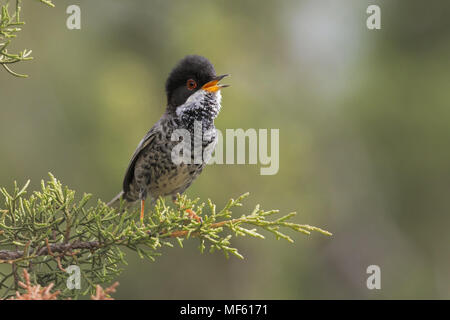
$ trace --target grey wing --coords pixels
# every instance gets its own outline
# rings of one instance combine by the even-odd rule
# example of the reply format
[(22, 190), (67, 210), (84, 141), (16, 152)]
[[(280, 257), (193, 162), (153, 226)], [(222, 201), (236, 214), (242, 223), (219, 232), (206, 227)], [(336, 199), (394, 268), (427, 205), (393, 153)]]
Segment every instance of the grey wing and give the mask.
[(134, 177), (134, 171), (136, 162), (143, 149), (153, 142), (155, 135), (154, 136), (155, 131), (153, 127), (145, 136), (141, 141), (138, 146), (133, 155), (128, 166), (124, 179), (123, 184), (123, 190), (126, 195), (129, 192), (130, 188), (130, 184), (131, 184)]

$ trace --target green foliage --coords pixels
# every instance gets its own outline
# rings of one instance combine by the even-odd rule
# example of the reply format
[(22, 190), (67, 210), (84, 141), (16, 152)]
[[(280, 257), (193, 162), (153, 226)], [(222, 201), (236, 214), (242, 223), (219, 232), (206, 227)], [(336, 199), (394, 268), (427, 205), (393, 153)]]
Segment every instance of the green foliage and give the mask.
[[(1, 3), (0, 30), (0, 64), (11, 74), (18, 77), (27, 77), (27, 75), (19, 74), (13, 71), (8, 65), (23, 61), (27, 61), (33, 59), (30, 55), (32, 51), (25, 49), (17, 53), (8, 52), (8, 47), (13, 39), (17, 37), (17, 33), (21, 30), (21, 26), (26, 23), (20, 19), (21, 5), (21, 0), (15, 0), (15, 7), (12, 14), (10, 12), (9, 1), (7, 0), (5, 4)], [(49, 6), (54, 7), (53, 3), (49, 0), (38, 0), (41, 2)]]
[[(12, 267), (10, 273), (0, 273), (0, 292), (2, 297), (11, 296), (17, 289), (18, 274), (21, 268), (27, 268), (34, 281), (43, 286), (53, 282), (56, 289), (62, 290), (62, 297), (74, 297), (94, 292), (95, 285), (109, 282), (118, 276), (125, 262), (123, 249), (128, 248), (138, 253), (140, 257), (154, 261), (160, 254), (160, 248), (164, 246), (173, 247), (175, 243), (182, 247), (184, 241), (195, 238), (199, 243), (200, 252), (221, 250), (227, 258), (230, 254), (243, 258), (236, 248), (232, 247), (230, 242), (233, 236), (250, 236), (265, 239), (256, 229), (265, 230), (274, 234), (277, 239), (293, 240), (279, 229), (285, 228), (306, 234), (317, 231), (327, 235), (332, 234), (319, 228), (307, 225), (296, 224), (288, 221), (296, 213), (291, 213), (274, 220), (268, 219), (279, 212), (277, 210), (265, 211), (257, 206), (250, 214), (232, 219), (232, 208), (242, 206), (242, 201), (249, 193), (229, 201), (223, 209), (217, 212), (216, 207), (211, 201), (199, 204), (199, 199), (191, 200), (184, 195), (179, 196), (174, 206), (167, 205), (163, 199), (159, 199), (153, 209), (147, 213), (143, 225), (139, 218), (139, 210), (126, 207), (123, 201), (118, 208), (113, 208), (98, 200), (95, 206), (87, 207), (92, 195), (86, 194), (76, 201), (75, 192), (64, 186), (50, 174), (50, 179), (47, 183), (41, 182), (41, 191), (34, 192), (29, 198), (25, 198), (28, 183), (20, 189), (15, 183), (14, 191), (10, 193), (4, 188), (0, 189), (5, 201), (0, 208), (0, 264), (8, 264)], [(65, 287), (69, 274), (64, 271), (70, 265), (77, 265), (81, 268), (82, 290), (70, 290)], [(187, 212), (188, 208), (194, 211), (203, 221), (190, 220)]]

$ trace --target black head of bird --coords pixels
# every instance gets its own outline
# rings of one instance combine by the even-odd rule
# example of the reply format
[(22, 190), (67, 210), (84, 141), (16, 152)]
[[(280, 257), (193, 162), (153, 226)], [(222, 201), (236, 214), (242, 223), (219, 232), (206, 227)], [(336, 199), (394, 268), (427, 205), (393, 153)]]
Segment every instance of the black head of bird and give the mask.
[(208, 59), (204, 57), (196, 55), (189, 55), (184, 58), (176, 65), (167, 78), (166, 85), (167, 105), (169, 112), (174, 112), (180, 106), (184, 104), (190, 96), (195, 94), (200, 91), (206, 94), (207, 92), (220, 94), (219, 90), (228, 86), (217, 83), (228, 75), (221, 75), (217, 76), (214, 67)]

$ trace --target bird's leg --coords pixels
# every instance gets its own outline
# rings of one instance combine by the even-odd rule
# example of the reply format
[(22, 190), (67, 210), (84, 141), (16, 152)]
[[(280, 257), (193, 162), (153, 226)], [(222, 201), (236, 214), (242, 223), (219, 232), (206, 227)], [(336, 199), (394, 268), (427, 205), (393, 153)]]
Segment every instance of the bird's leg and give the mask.
[(146, 192), (145, 190), (141, 190), (139, 194), (141, 208), (140, 213), (140, 220), (142, 225), (144, 225), (144, 220), (145, 204)]
[(141, 204), (140, 219), (142, 226), (144, 223), (144, 214), (145, 200), (143, 199), (141, 199)]

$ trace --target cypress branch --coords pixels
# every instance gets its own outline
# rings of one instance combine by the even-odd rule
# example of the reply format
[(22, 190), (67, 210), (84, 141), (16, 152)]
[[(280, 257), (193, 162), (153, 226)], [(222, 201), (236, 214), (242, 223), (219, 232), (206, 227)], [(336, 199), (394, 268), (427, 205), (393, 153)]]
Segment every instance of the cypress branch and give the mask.
[[(32, 60), (31, 54), (31, 50), (24, 49), (24, 50), (16, 53), (12, 53), (7, 50), (13, 40), (21, 30), (21, 27), (26, 23), (20, 19), (21, 5), (21, 0), (15, 0), (15, 6), (11, 14), (8, 0), (4, 5), (0, 0), (0, 11), (1, 9), (0, 18), (0, 65), (9, 73), (15, 76), (25, 78), (29, 76), (17, 73), (11, 69), (10, 65), (21, 62)], [(54, 4), (49, 0), (38, 0), (46, 5), (54, 8)]]
[[(10, 272), (0, 272), (0, 297), (6, 298), (12, 296), (18, 288), (19, 275), (23, 269), (27, 269), (34, 281), (43, 287), (53, 283), (55, 290), (59, 290), (62, 298), (67, 297), (75, 298), (80, 295), (94, 294), (97, 285), (113, 281), (120, 273), (127, 263), (123, 249), (127, 248), (137, 253), (140, 257), (153, 261), (161, 254), (160, 249), (164, 246), (173, 247), (175, 243), (182, 247), (184, 241), (196, 239), (199, 243), (200, 252), (209, 251), (222, 251), (226, 257), (232, 255), (243, 258), (239, 251), (231, 245), (231, 238), (239, 236), (248, 236), (265, 239), (259, 230), (266, 230), (277, 238), (294, 242), (284, 231), (288, 229), (308, 235), (314, 231), (327, 235), (332, 234), (319, 228), (287, 221), (296, 214), (290, 213), (272, 221), (271, 217), (277, 214), (277, 210), (264, 211), (257, 206), (250, 214), (232, 218), (232, 210), (241, 206), (248, 193), (229, 201), (223, 209), (216, 213), (216, 207), (210, 199), (206, 203), (199, 203), (199, 199), (191, 200), (184, 195), (179, 196), (175, 204), (168, 205), (163, 199), (158, 199), (153, 209), (147, 214), (143, 226), (139, 220), (139, 209), (127, 207), (123, 200), (117, 208), (108, 207), (103, 201), (99, 200), (92, 206), (88, 206), (91, 195), (86, 193), (77, 201), (74, 191), (63, 185), (51, 173), (49, 181), (41, 183), (41, 189), (26, 197), (29, 180), (21, 189), (15, 182), (13, 191), (9, 192), (4, 188), (0, 188), (4, 203), (0, 205), (0, 265), (10, 265)], [(82, 290), (70, 290), (65, 286), (69, 274), (64, 271), (71, 265), (80, 266), (82, 281)], [(188, 217), (189, 208), (202, 218), (202, 223)]]

